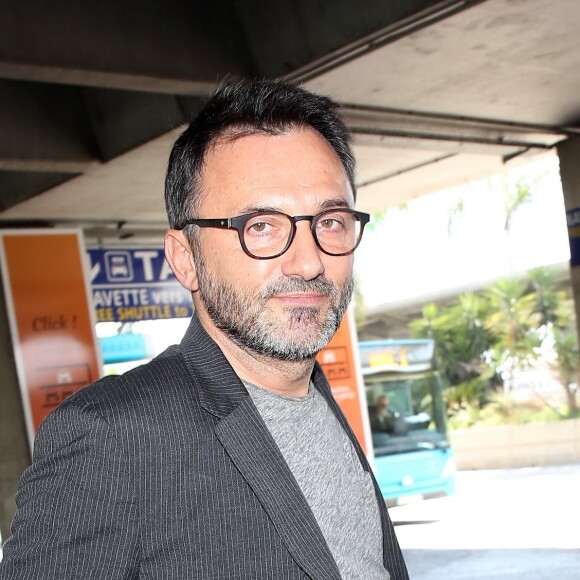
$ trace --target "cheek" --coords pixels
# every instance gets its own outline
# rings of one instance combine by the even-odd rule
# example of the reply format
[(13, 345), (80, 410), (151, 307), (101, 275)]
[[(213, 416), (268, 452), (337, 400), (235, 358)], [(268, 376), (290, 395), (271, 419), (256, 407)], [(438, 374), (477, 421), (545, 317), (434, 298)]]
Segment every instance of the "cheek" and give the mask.
[(341, 257), (330, 257), (324, 263), (325, 270), (324, 275), (325, 277), (340, 286), (352, 277), (353, 271), (353, 255)]
[(203, 240), (200, 248), (204, 255), (207, 264), (213, 272), (220, 276), (229, 274), (233, 270), (236, 263), (239, 264), (246, 256), (239, 244), (236, 233), (225, 230), (219, 230), (211, 231), (208, 228), (207, 233)]
[(238, 265), (239, 275), (245, 280), (245, 284), (256, 288), (260, 288), (270, 281), (276, 280), (282, 277), (280, 269), (276, 264), (276, 260), (255, 260), (244, 255), (243, 259), (238, 261)]
[(280, 276), (279, 268), (276, 264), (276, 260), (258, 260), (250, 257), (242, 250), (237, 237), (231, 239), (213, 237), (207, 239), (202, 247), (205, 256), (208, 270), (215, 273), (220, 279), (228, 280), (231, 284), (251, 288), (259, 288), (266, 282)]

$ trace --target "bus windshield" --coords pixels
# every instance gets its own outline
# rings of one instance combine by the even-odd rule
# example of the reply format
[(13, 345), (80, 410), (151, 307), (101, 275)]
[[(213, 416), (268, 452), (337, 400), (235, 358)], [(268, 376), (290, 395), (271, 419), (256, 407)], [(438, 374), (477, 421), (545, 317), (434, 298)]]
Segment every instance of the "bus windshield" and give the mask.
[(437, 395), (440, 390), (439, 378), (436, 372), (425, 372), (417, 374), (406, 374), (402, 376), (394, 373), (365, 376), (367, 402), (369, 407), (369, 418), (375, 456), (413, 451), (448, 447), (445, 430), (445, 421), (436, 405)]
[(417, 451), (447, 448), (445, 414), (440, 377), (433, 365), (434, 342), (430, 340), (387, 340), (363, 343), (359, 345), (375, 456)]
[(448, 443), (446, 433), (446, 410), (442, 392), (442, 382), (434, 361), (434, 341), (427, 339), (390, 340), (359, 342), (359, 352), (365, 388), (375, 461), (377, 480), (385, 501), (399, 503), (405, 498), (417, 496), (428, 497), (442, 493), (448, 495), (454, 492), (455, 466), (453, 452)]

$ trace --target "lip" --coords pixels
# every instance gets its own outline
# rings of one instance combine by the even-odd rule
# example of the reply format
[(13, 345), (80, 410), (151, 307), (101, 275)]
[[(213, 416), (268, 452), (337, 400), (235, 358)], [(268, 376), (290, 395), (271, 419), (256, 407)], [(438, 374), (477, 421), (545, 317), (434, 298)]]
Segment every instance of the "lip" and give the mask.
[(292, 293), (273, 296), (273, 298), (280, 301), (285, 305), (308, 306), (317, 306), (324, 302), (327, 298), (326, 294), (307, 292), (309, 293), (304, 292), (300, 293)]

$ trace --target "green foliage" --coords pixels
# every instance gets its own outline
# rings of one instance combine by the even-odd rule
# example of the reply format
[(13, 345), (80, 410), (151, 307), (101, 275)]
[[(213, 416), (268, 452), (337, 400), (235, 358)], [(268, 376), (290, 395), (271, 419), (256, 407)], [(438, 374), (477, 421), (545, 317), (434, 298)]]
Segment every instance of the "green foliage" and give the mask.
[[(566, 393), (568, 405), (568, 410), (570, 415), (577, 415), (579, 410), (577, 398), (577, 392), (580, 387), (580, 352), (575, 331), (569, 329), (555, 328), (552, 335), (553, 339), (553, 347), (556, 354), (556, 360), (552, 364), (559, 381), (564, 388)], [(570, 385), (574, 381), (577, 388), (573, 391)]]
[(444, 394), (451, 426), (460, 426), (531, 421), (534, 417), (557, 418), (561, 410), (516, 404), (509, 396), (515, 373), (538, 364), (549, 350), (552, 356), (551, 364), (566, 393), (568, 407), (566, 412), (569, 417), (578, 413), (576, 393), (569, 384), (575, 381), (580, 385), (580, 355), (578, 348), (572, 301), (563, 290), (558, 290), (554, 276), (549, 270), (539, 268), (531, 271), (526, 279), (506, 278), (499, 280), (491, 287), (480, 293), (467, 293), (458, 297), (455, 303), (443, 308), (431, 303), (424, 307), (422, 318), (412, 321), (409, 326), (411, 335), (416, 338), (431, 338), (436, 342), (435, 358), (445, 384)]
[(531, 186), (532, 184), (524, 180), (519, 180), (511, 187), (506, 187), (504, 202), (505, 216), (504, 228), (506, 232), (510, 232), (514, 216), (521, 207), (532, 202), (532, 191)]
[(372, 214), (370, 222), (367, 224), (366, 229), (367, 232), (371, 232), (374, 231), (382, 226), (386, 217), (387, 211), (386, 209)]
[(502, 351), (500, 358), (504, 360), (515, 357), (518, 363), (522, 362), (533, 356), (533, 350), (539, 345), (539, 341), (534, 334), (537, 325), (534, 319), (534, 294), (526, 294), (527, 286), (525, 281), (513, 278), (503, 278), (485, 292), (489, 305), (490, 314), (486, 322), (488, 329), (493, 333), (495, 346)]
[(396, 207), (392, 207), (381, 210), (376, 212), (372, 214), (370, 222), (367, 225), (365, 231), (370, 232), (380, 229), (385, 223), (389, 214), (393, 212), (403, 212), (408, 210), (408, 204), (405, 202)]
[(477, 427), (491, 427), (553, 421), (563, 419), (562, 414), (548, 406), (536, 402), (524, 403), (513, 400), (510, 396), (499, 393), (495, 393), (490, 397), (490, 401), (485, 406), (467, 405), (448, 418), (448, 429), (463, 429)]
[(553, 272), (545, 268), (537, 268), (528, 272), (529, 279), (533, 290), (534, 301), (533, 306), (533, 313), (539, 316), (539, 324), (544, 325), (552, 323), (558, 326), (566, 326), (570, 320), (571, 312), (567, 309), (570, 302), (566, 300), (566, 292), (556, 290), (557, 282)]
[(444, 396), (449, 412), (452, 414), (471, 408), (481, 408), (482, 404), (486, 402), (486, 389), (487, 383), (486, 379), (482, 374), (471, 379), (445, 389)]
[(480, 407), (469, 405), (464, 407), (455, 413), (450, 415), (447, 420), (447, 426), (449, 430), (473, 428), (472, 427), (482, 426), (480, 420)]
[(447, 385), (457, 385), (480, 376), (483, 371), (483, 362), (480, 355), (491, 346), (492, 336), (484, 324), (488, 313), (488, 304), (479, 296), (473, 293), (469, 293), (459, 297), (457, 304), (440, 310), (435, 304), (427, 304), (423, 310), (423, 318), (411, 322), (409, 326), (411, 334), (414, 338), (430, 338), (434, 340), (436, 345), (436, 361)]
[(465, 211), (465, 200), (462, 198), (460, 198), (455, 205), (451, 207), (448, 211), (448, 234), (451, 235), (459, 222), (463, 216)]

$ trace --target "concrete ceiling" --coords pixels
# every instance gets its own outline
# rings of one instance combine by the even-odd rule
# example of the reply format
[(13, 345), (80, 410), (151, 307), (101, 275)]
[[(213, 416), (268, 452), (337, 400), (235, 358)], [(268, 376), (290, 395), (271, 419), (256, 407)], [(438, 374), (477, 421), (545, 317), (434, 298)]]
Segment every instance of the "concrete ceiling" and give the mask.
[(580, 131), (575, 122), (580, 119), (580, 2), (576, 0), (277, 0), (218, 0), (214, 2), (175, 0), (106, 0), (86, 4), (73, 0), (4, 0), (0, 5), (0, 228), (26, 225), (83, 226), (89, 241), (135, 243), (158, 240), (166, 224), (162, 196), (165, 161), (180, 126), (194, 114), (216, 83), (227, 74), (254, 77), (283, 77), (304, 83), (305, 87), (331, 96), (343, 104), (345, 118), (353, 133), (358, 164), (359, 208), (374, 212), (426, 193), (500, 171), (538, 155), (550, 153), (557, 142)]

